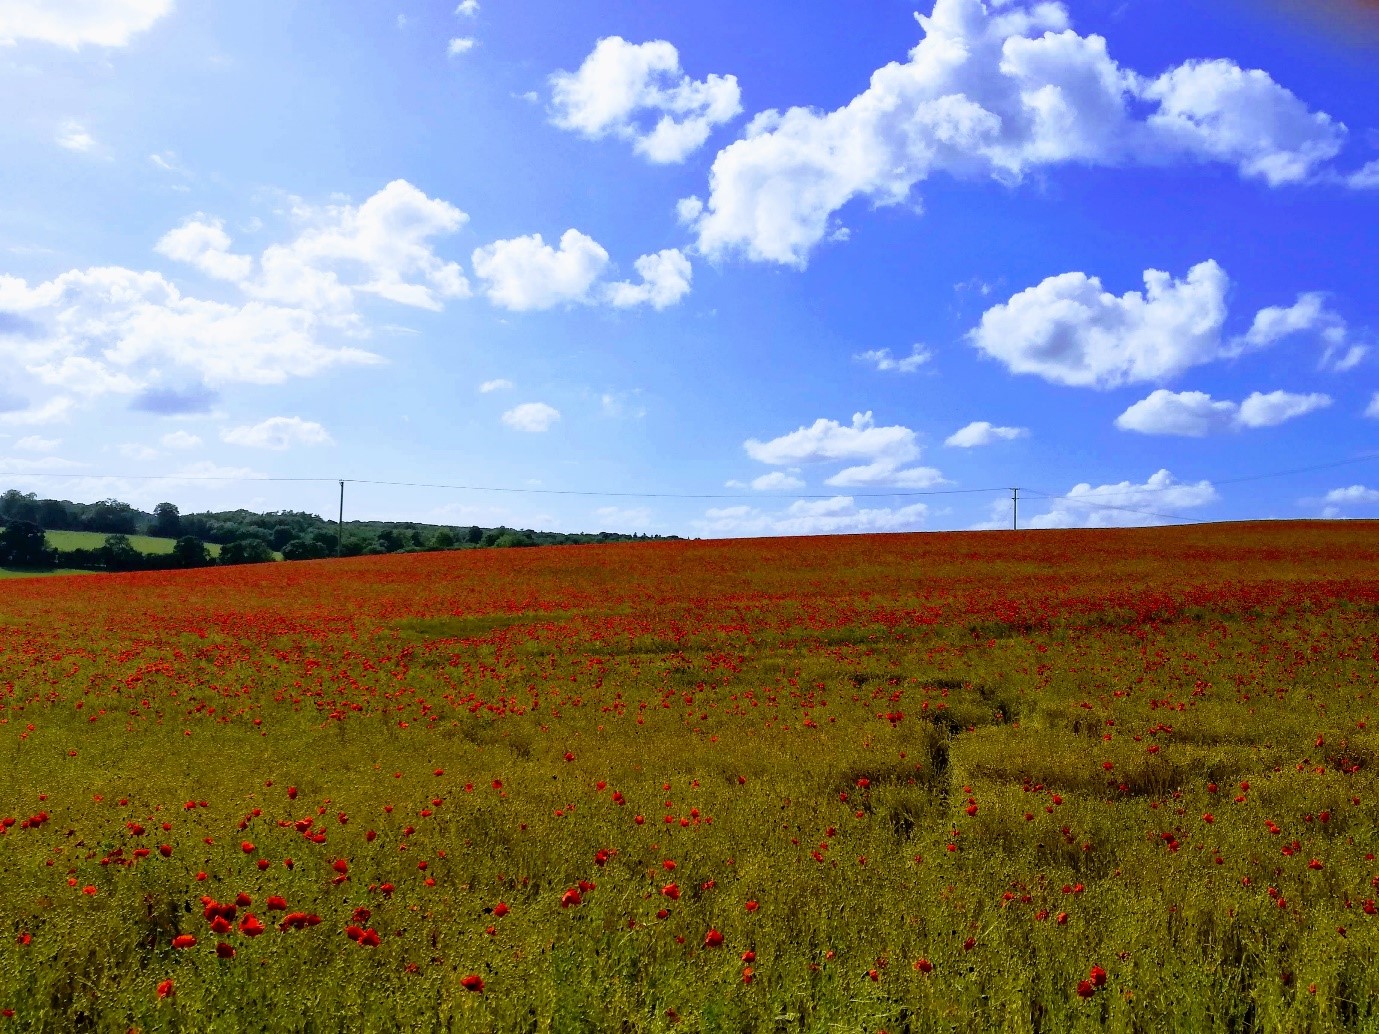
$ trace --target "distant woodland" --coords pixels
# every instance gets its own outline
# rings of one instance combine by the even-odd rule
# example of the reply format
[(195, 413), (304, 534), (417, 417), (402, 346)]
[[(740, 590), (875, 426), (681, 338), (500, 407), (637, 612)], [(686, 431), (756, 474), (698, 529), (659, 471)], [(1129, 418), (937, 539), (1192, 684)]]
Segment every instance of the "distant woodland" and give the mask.
[[(183, 514), (175, 504), (163, 501), (147, 513), (114, 498), (88, 503), (42, 498), (13, 489), (0, 494), (0, 567), (123, 571), (318, 559), (335, 556), (353, 556), (460, 549), (531, 547), (649, 539), (662, 537), (614, 533), (572, 534), (500, 527), (456, 527), (403, 522), (347, 522), (341, 526), (318, 515), (293, 511), (260, 513), (244, 510)], [(70, 549), (53, 544), (54, 532), (94, 533), (105, 538), (80, 537), (84, 544)], [(140, 550), (139, 536), (171, 541), (171, 550)]]

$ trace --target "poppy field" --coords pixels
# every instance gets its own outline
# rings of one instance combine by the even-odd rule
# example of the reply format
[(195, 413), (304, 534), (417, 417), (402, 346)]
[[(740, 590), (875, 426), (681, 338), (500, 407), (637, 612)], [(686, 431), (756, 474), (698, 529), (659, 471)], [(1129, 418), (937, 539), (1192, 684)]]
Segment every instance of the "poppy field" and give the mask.
[(0, 592), (0, 1031), (452, 1030), (457, 1031), (1359, 1031), (1379, 1028), (1379, 537), (1367, 522), (1314, 522), (1160, 529), (641, 543), (423, 554), (190, 571), (4, 580)]

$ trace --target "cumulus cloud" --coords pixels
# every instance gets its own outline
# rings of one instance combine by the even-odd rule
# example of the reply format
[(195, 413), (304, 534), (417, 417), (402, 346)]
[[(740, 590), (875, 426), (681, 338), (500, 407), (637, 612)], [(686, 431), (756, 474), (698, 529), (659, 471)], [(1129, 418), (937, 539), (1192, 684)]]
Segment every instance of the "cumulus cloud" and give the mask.
[(15, 442), (14, 446), (16, 450), (28, 452), (52, 452), (61, 446), (63, 439), (50, 439), (35, 435), (29, 435), (21, 438)]
[(678, 249), (667, 249), (655, 254), (645, 255), (636, 260), (635, 268), (641, 279), (640, 283), (620, 282), (609, 285), (607, 295), (609, 303), (618, 308), (626, 308), (649, 303), (654, 309), (661, 310), (679, 302), (691, 290), (692, 270), (690, 262)]
[(333, 439), (321, 424), (296, 417), (273, 417), (254, 425), (245, 425), (227, 429), (221, 432), (221, 439), (227, 443), (250, 447), (283, 451), (297, 445), (313, 446), (334, 444)]
[(635, 151), (655, 163), (679, 163), (703, 144), (715, 127), (730, 121), (741, 112), (740, 91), (735, 76), (710, 75), (704, 80), (693, 80), (681, 70), (678, 50), (664, 39), (636, 45), (614, 35), (600, 40), (576, 72), (558, 72), (551, 76), (554, 125), (596, 139), (612, 135), (632, 142)]
[(471, 37), (457, 37), (450, 40), (447, 47), (447, 54), (452, 57), (467, 53), (473, 49), (476, 45), (476, 40)]
[(478, 388), (478, 392), (486, 394), (500, 391), (511, 390), (514, 386), (513, 382), (504, 378), (499, 378), (482, 382)]
[(1379, 392), (1376, 392), (1372, 397), (1364, 415), (1370, 418), (1379, 418)]
[(1200, 391), (1173, 392), (1161, 388), (1127, 409), (1115, 421), (1117, 427), (1146, 434), (1202, 437), (1222, 431), (1272, 427), (1331, 405), (1333, 400), (1327, 395), (1320, 393), (1303, 394), (1278, 391), (1267, 393), (1254, 392), (1241, 403), (1225, 400), (1219, 401)]
[(458, 16), (463, 16), (472, 17), (477, 16), (480, 10), (480, 3), (476, 0), (463, 0), (456, 8), (454, 13)]
[(533, 402), (521, 404), (503, 413), (501, 419), (504, 424), (517, 430), (532, 433), (547, 432), (561, 417), (559, 411), (546, 403)]
[(876, 426), (872, 412), (854, 414), (850, 426), (822, 417), (810, 425), (765, 442), (750, 438), (744, 445), (749, 457), (764, 463), (781, 466), (839, 460), (886, 460), (898, 464), (916, 457), (919, 451), (915, 433), (904, 425)]
[(1358, 484), (1342, 488), (1334, 489), (1328, 492), (1324, 499), (1325, 503), (1335, 506), (1340, 506), (1379, 503), (1379, 490), (1373, 489)]
[(72, 49), (88, 44), (109, 47), (125, 46), (131, 37), (146, 30), (172, 10), (174, 0), (100, 0), (96, 2), (54, 2), (50, 0), (5, 0), (0, 6), (0, 44), (11, 44), (21, 40), (40, 41)]
[(1214, 486), (1205, 480), (1192, 484), (1178, 482), (1168, 470), (1162, 468), (1141, 485), (1127, 482), (1094, 486), (1084, 482), (1074, 486), (1065, 497), (1053, 500), (1047, 512), (1022, 523), (1035, 528), (1105, 527), (1128, 527), (1170, 523), (1180, 511), (1207, 505), (1219, 499)]
[(945, 440), (945, 445), (952, 447), (969, 448), (984, 446), (1005, 440), (1011, 440), (1029, 436), (1028, 428), (996, 426), (986, 421), (975, 421), (956, 431)]
[(1118, 297), (1104, 290), (1100, 279), (1077, 271), (1050, 277), (988, 310), (968, 337), (969, 343), (1006, 365), (1012, 372), (1033, 374), (1055, 383), (1105, 389), (1129, 382), (1160, 380), (1223, 355), (1222, 328), (1226, 315), (1227, 274), (1216, 262), (1209, 260), (1192, 267), (1182, 280), (1155, 269), (1144, 272), (1145, 292), (1130, 291)]
[(591, 290), (609, 263), (608, 253), (596, 241), (574, 229), (569, 229), (561, 236), (559, 249), (547, 245), (539, 233), (497, 242), (474, 250), (472, 261), (476, 276), (485, 282), (485, 294), (496, 305), (515, 311), (548, 309), (564, 303), (586, 303), (591, 300)]
[(1192, 61), (1150, 79), (1116, 63), (1100, 35), (1077, 35), (1062, 4), (936, 0), (929, 16), (917, 15), (924, 36), (904, 60), (875, 71), (866, 90), (830, 113), (802, 107), (760, 113), (750, 122), (744, 137), (719, 152), (711, 170), (708, 200), (680, 210), (692, 218), (701, 251), (713, 259), (734, 253), (755, 260), (803, 266), (816, 245), (836, 232), (835, 214), (854, 198), (885, 206), (909, 201), (916, 186), (936, 173), (1014, 183), (1033, 170), (1070, 163), (1102, 165), (1214, 162), (1234, 166), (1241, 176), (1276, 186), (1308, 180), (1341, 149), (1346, 127), (1307, 106), (1263, 71), (1242, 69), (1228, 61)]
[(167, 233), (155, 244), (155, 250), (166, 257), (192, 265), (213, 278), (236, 282), (247, 281), (253, 269), (254, 260), (251, 256), (231, 253), (230, 249), (232, 241), (224, 229), (224, 221), (199, 213)]
[(882, 507), (874, 508), (859, 507), (851, 496), (838, 496), (829, 499), (796, 501), (784, 510), (771, 512), (747, 504), (709, 509), (694, 525), (701, 534), (711, 537), (776, 536), (914, 531), (923, 528), (929, 509), (923, 502), (897, 508)]
[(854, 360), (866, 363), (873, 366), (879, 372), (913, 373), (932, 359), (932, 353), (920, 344), (915, 344), (909, 356), (897, 359), (892, 354), (889, 348), (875, 349), (866, 351), (853, 356)]
[[(378, 356), (354, 347), (326, 344), (319, 338), (323, 323), (313, 311), (250, 301), (242, 305), (189, 298), (162, 275), (113, 266), (70, 271), (32, 287), (22, 279), (0, 275), (0, 310), (22, 315), (39, 329), (22, 337), (0, 334), (0, 362), (11, 361), (51, 384), (69, 384), (86, 394), (156, 389), (166, 366), (180, 369), (207, 383), (280, 383), (292, 376), (310, 376), (337, 365), (379, 362)], [(159, 397), (142, 396), (155, 412)]]

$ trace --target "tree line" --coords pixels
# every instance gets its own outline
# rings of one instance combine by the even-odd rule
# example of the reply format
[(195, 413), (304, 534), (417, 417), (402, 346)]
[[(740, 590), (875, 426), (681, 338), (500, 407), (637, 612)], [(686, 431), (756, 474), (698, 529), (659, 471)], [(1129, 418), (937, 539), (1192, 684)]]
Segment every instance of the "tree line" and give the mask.
[[(343, 527), (316, 514), (294, 511), (255, 512), (244, 510), (182, 514), (175, 504), (163, 501), (147, 513), (114, 498), (87, 503), (42, 498), (12, 489), (0, 494), (0, 566), (41, 569), (64, 568), (119, 571), (184, 568), (349, 556), (462, 549), (529, 547), (662, 538), (657, 536), (603, 532), (574, 534), (527, 529), (437, 526), (410, 522), (346, 522)], [(61, 549), (50, 545), (46, 533), (57, 531), (93, 532), (106, 535), (102, 545), (94, 548)], [(141, 552), (130, 538), (139, 535), (175, 540), (171, 553)], [(208, 544), (221, 547), (214, 557)]]

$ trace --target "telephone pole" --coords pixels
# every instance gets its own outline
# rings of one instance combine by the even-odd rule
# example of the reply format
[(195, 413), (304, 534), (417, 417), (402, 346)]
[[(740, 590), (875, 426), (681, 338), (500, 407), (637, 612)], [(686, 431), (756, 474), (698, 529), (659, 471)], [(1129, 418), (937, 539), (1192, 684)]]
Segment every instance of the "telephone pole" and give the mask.
[(339, 511), (339, 517), (337, 527), (337, 558), (342, 557), (343, 529), (343, 514), (345, 482), (343, 479), (339, 481), (340, 492)]
[(1012, 503), (1013, 507), (1012, 514), (1012, 530), (1018, 530), (1018, 509), (1019, 487), (1011, 488), (1012, 494)]

